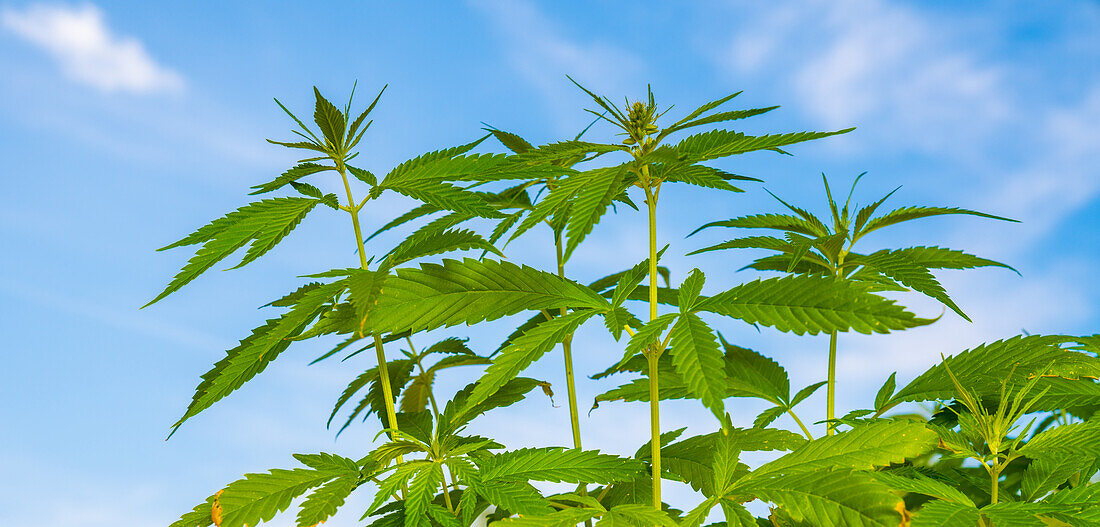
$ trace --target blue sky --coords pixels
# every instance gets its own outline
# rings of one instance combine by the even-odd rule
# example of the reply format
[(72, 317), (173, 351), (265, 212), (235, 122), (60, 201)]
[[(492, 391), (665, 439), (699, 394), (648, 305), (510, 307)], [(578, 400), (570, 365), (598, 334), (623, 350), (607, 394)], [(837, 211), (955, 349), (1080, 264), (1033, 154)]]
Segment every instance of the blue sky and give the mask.
[[(868, 245), (942, 244), (1008, 262), (1023, 276), (997, 269), (940, 275), (974, 324), (949, 314), (933, 326), (887, 336), (842, 336), (839, 406), (864, 407), (890, 371), (903, 383), (944, 355), (1019, 332), (1095, 333), (1100, 326), (1100, 248), (1100, 6), (1094, 2), (916, 3), (855, 0), (784, 3), (766, 8), (745, 2), (563, 4), (546, 2), (333, 3), (322, 13), (305, 4), (223, 3), (213, 10), (193, 3), (0, 3), (0, 155), (5, 159), (0, 214), (0, 330), (7, 339), (0, 373), (0, 525), (17, 527), (163, 526), (241, 473), (291, 465), (290, 452), (331, 451), (354, 455), (368, 449), (376, 430), (365, 424), (335, 439), (323, 424), (338, 393), (369, 361), (305, 366), (328, 342), (302, 343), (242, 390), (186, 424), (168, 443), (163, 438), (186, 404), (201, 373), (269, 314), (255, 308), (296, 287), (295, 276), (355, 264), (347, 218), (319, 211), (266, 258), (239, 271), (210, 274), (153, 307), (139, 311), (190, 254), (152, 251), (246, 201), (247, 187), (283, 171), (296, 157), (262, 140), (289, 137), (289, 124), (271, 98), (309, 115), (312, 84), (341, 101), (357, 79), (361, 98), (390, 84), (362, 148), (366, 167), (379, 173), (410, 156), (477, 138), (482, 121), (543, 143), (570, 137), (587, 124), (586, 98), (565, 79), (566, 73), (616, 100), (643, 95), (646, 82), (674, 113), (740, 89), (737, 107), (782, 104), (780, 111), (742, 123), (747, 133), (859, 127), (852, 134), (794, 148), (795, 157), (758, 154), (722, 161), (721, 168), (762, 178), (767, 189), (820, 211), (820, 173), (842, 186), (868, 170), (855, 199), (865, 203), (902, 184), (892, 203), (955, 205), (1015, 217), (1020, 225), (957, 217), (930, 220), (894, 231), (897, 238), (868, 238)], [(660, 232), (677, 282), (694, 266), (707, 272), (710, 291), (754, 278), (734, 271), (749, 261), (751, 253), (679, 257), (726, 233), (683, 239), (700, 223), (777, 208), (758, 185), (741, 195), (713, 195), (682, 187), (663, 194)], [(571, 263), (570, 274), (586, 281), (644, 258), (644, 217), (630, 210), (605, 218)], [(474, 426), (512, 446), (568, 444), (568, 415), (563, 401), (535, 397)], [(826, 343), (714, 320), (726, 336), (778, 358), (799, 388), (823, 378)], [(587, 446), (630, 454), (645, 440), (645, 407), (607, 404), (581, 420)], [(619, 356), (619, 346), (594, 326), (578, 335), (577, 370), (591, 375)], [(553, 264), (552, 245), (535, 235), (509, 247), (510, 258), (546, 269)], [(688, 404), (667, 403), (663, 427), (708, 431), (711, 418)], [(510, 330), (507, 323), (450, 331), (485, 351)], [(370, 230), (411, 205), (392, 197), (372, 204), (365, 219)], [(560, 357), (550, 353), (531, 373), (562, 387)], [(365, 505), (361, 496), (327, 526), (353, 525)], [(734, 419), (745, 425), (763, 406), (733, 400)], [(583, 380), (578, 388), (582, 404), (612, 385)], [(942, 308), (922, 298), (904, 297), (919, 314), (937, 316)], [(474, 371), (440, 379), (440, 393), (470, 382)], [(820, 419), (824, 392), (801, 407), (806, 417)], [(595, 127), (591, 137), (607, 139), (610, 129)], [(291, 514), (270, 525), (292, 525)]]

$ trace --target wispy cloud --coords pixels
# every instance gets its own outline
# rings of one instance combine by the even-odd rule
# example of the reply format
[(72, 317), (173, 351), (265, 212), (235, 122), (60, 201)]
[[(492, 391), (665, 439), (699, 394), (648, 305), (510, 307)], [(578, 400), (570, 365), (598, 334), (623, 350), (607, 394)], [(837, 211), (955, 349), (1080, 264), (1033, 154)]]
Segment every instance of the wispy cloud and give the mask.
[(546, 98), (556, 114), (574, 111), (578, 90), (564, 78), (567, 73), (591, 89), (619, 94), (632, 92), (632, 83), (645, 67), (640, 57), (618, 47), (595, 40), (580, 42), (566, 37), (558, 26), (530, 2), (521, 1), (476, 0), (471, 4), (487, 15), (504, 40), (508, 59), (519, 74)]
[(183, 78), (176, 72), (157, 63), (149, 54), (142, 43), (133, 37), (114, 34), (106, 24), (103, 12), (94, 5), (86, 4), (78, 7), (38, 4), (33, 4), (22, 10), (4, 8), (0, 13), (0, 23), (6, 30), (43, 50), (55, 59), (65, 75), (75, 81), (105, 92), (125, 92), (142, 94), (180, 91), (184, 86)]

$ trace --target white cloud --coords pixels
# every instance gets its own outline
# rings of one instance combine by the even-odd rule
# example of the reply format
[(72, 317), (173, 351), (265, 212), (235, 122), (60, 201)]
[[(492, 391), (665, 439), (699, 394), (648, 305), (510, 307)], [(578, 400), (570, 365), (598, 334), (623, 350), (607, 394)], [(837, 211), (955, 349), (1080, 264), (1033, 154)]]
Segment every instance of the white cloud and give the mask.
[(34, 4), (23, 10), (5, 8), (0, 14), (0, 26), (28, 42), (43, 49), (57, 61), (65, 75), (73, 80), (106, 92), (152, 93), (179, 91), (184, 85), (182, 77), (177, 73), (159, 64), (149, 55), (140, 41), (135, 38), (113, 34), (106, 25), (102, 11), (92, 4), (74, 7)]
[[(518, 73), (548, 100), (556, 115), (572, 115), (576, 107), (574, 101), (580, 92), (563, 75), (568, 74), (594, 91), (612, 93), (618, 97), (625, 93), (637, 93), (639, 86), (635, 79), (643, 69), (643, 63), (637, 56), (614, 46), (595, 41), (581, 43), (573, 41), (563, 35), (561, 30), (532, 4), (524, 1), (477, 0), (472, 4), (487, 15), (505, 40), (508, 58)], [(575, 126), (574, 119), (561, 122), (562, 125)]]

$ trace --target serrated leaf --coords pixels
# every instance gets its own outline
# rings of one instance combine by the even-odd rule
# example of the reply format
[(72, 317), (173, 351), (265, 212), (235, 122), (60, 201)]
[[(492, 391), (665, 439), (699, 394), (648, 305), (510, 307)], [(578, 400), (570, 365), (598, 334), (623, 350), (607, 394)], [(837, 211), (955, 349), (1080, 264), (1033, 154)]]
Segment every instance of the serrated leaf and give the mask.
[(894, 251), (882, 250), (854, 260), (917, 292), (924, 294), (942, 303), (968, 321), (971, 320), (954, 302), (947, 294), (943, 287), (925, 267), (908, 259), (904, 253), (899, 254)]
[(254, 195), (274, 191), (284, 186), (297, 181), (307, 176), (324, 171), (335, 170), (332, 166), (321, 165), (314, 163), (301, 163), (286, 171), (272, 181), (251, 187), (254, 191), (249, 194)]
[(209, 407), (240, 387), (246, 382), (261, 372), (291, 344), (290, 339), (302, 333), (324, 308), (325, 304), (345, 289), (345, 281), (337, 281), (306, 291), (293, 307), (279, 318), (268, 320), (266, 324), (256, 329), (237, 346), (227, 351), (225, 357), (206, 373), (202, 375), (202, 381), (198, 386), (191, 402), (184, 414), (173, 426), (173, 433), (183, 422)]
[(868, 526), (895, 527), (902, 522), (901, 510), (905, 507), (900, 499), (885, 486), (873, 479), (868, 474), (847, 470), (824, 470), (813, 472), (803, 472), (768, 478), (758, 481), (754, 480), (751, 485), (738, 489), (765, 501), (775, 503), (796, 522), (806, 522), (812, 525), (842, 525), (854, 527)]
[(341, 477), (358, 478), (358, 470), (339, 469), (323, 470), (298, 468), (290, 470), (282, 469), (274, 469), (267, 473), (255, 474), (246, 474), (243, 478), (228, 485), (218, 498), (222, 513), (222, 522), (220, 527), (241, 527), (246, 524), (255, 525), (262, 521), (269, 521), (279, 512), (286, 510), (294, 499), (309, 490), (335, 478)]
[(592, 309), (567, 314), (538, 325), (514, 340), (495, 357), (483, 376), (478, 381), (465, 404), (471, 407), (480, 403), (494, 393), (540, 357), (552, 349), (569, 335), (573, 334), (582, 324), (596, 314)]
[(703, 230), (713, 227), (747, 228), (758, 229), (768, 229), (793, 232), (813, 237), (826, 236), (830, 233), (821, 231), (819, 227), (797, 216), (778, 214), (758, 214), (707, 223), (691, 232), (689, 237)]
[(724, 130), (717, 130), (689, 136), (674, 146), (661, 146), (658, 150), (668, 149), (681, 157), (695, 161), (702, 161), (762, 150), (768, 150), (848, 132), (854, 129), (850, 128), (834, 132), (804, 132), (755, 136), (749, 136), (743, 133)]
[(912, 527), (975, 527), (981, 519), (980, 511), (972, 505), (940, 500), (935, 500), (926, 503), (917, 511), (912, 521)]
[(346, 123), (344, 114), (334, 105), (322, 96), (317, 88), (314, 87), (316, 101), (314, 117), (314, 121), (318, 126), (329, 145), (334, 150), (339, 150), (344, 145), (344, 135)]
[(1028, 501), (1036, 501), (1066, 482), (1071, 476), (1081, 471), (1082, 467), (1087, 465), (1089, 460), (1084, 456), (1071, 455), (1064, 451), (1061, 455), (1043, 456), (1033, 460), (1024, 471), (1021, 482), (1021, 488), (1024, 498)]
[(929, 451), (936, 443), (937, 435), (922, 424), (902, 421), (889, 421), (867, 424), (842, 433), (817, 439), (806, 443), (789, 454), (761, 466), (753, 474), (752, 478), (775, 473), (794, 473), (818, 470), (841, 469), (851, 469), (866, 470), (903, 461)]
[(190, 282), (222, 260), (246, 245), (250, 245), (241, 262), (232, 268), (239, 268), (257, 259), (275, 247), (320, 201), (310, 198), (291, 197), (269, 199), (253, 203), (239, 209), (200, 228), (186, 237), (158, 250), (163, 250), (202, 243), (203, 245), (159, 295), (143, 307), (153, 304)]
[(443, 414), (451, 429), (456, 429), (488, 411), (495, 408), (505, 407), (524, 399), (525, 395), (536, 387), (544, 385), (543, 381), (522, 377), (516, 377), (507, 382), (493, 393), (477, 404), (468, 404), (469, 397), (475, 388), (476, 384), (470, 384), (456, 394), (453, 400), (447, 404)]
[(480, 250), (504, 257), (499, 250), (477, 233), (466, 229), (452, 229), (444, 231), (428, 233), (421, 237), (408, 237), (385, 258), (383, 265), (393, 267), (409, 261), (425, 257), (454, 251), (469, 250)]
[(912, 207), (901, 207), (879, 217), (868, 220), (863, 228), (855, 233), (856, 238), (860, 237), (875, 230), (891, 225), (915, 219), (943, 215), (969, 215), (998, 220), (1017, 222), (1016, 220), (971, 210), (951, 207), (933, 207), (916, 206)]
[(721, 419), (725, 414), (723, 401), (727, 388), (724, 362), (714, 333), (706, 323), (694, 313), (683, 313), (670, 331), (671, 345), (670, 352), (673, 364), (689, 391), (717, 416)]
[(881, 408), (888, 402), (895, 392), (896, 386), (896, 372), (893, 372), (876, 394), (875, 403), (875, 409)]
[(515, 314), (525, 310), (559, 309), (565, 307), (607, 309), (609, 305), (605, 299), (586, 287), (558, 276), (508, 262), (466, 259), (461, 261), (446, 259), (440, 264), (421, 264), (419, 269), (400, 269), (387, 280), (385, 290), (367, 325), (377, 332), (422, 331), (464, 323), (473, 324)]
[(302, 526), (315, 526), (329, 519), (344, 503), (347, 497), (358, 487), (358, 483), (354, 477), (340, 477), (328, 482), (310, 494), (303, 503), (297, 517), (297, 525)]
[(599, 222), (611, 204), (614, 197), (620, 194), (624, 189), (623, 180), (626, 168), (620, 165), (619, 169), (606, 172), (600, 170), (600, 177), (590, 178), (570, 202), (571, 207), (566, 232), (567, 241), (563, 257), (566, 260)]
[(548, 448), (528, 448), (497, 454), (484, 460), (480, 465), (482, 480), (570, 482), (574, 483), (585, 482), (603, 484), (632, 479), (642, 471), (643, 465), (636, 460), (590, 451), (550, 447)]
[(970, 498), (950, 484), (927, 476), (916, 470), (906, 471), (906, 476), (896, 474), (892, 471), (878, 471), (872, 473), (873, 477), (893, 489), (908, 493), (919, 494), (973, 507), (974, 505)]
[(893, 301), (869, 293), (865, 286), (829, 277), (800, 275), (759, 280), (740, 285), (702, 301), (696, 306), (697, 310), (712, 312), (743, 320), (748, 323), (771, 326), (781, 331), (802, 334), (852, 330), (862, 333), (881, 333), (923, 325), (932, 321), (918, 318)]

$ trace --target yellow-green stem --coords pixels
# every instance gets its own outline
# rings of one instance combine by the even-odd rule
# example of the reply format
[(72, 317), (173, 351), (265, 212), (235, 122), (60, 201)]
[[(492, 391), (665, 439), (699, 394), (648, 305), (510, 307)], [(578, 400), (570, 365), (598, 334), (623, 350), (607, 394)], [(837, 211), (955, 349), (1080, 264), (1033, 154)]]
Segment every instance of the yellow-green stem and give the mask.
[[(346, 192), (348, 203), (346, 209), (351, 216), (356, 243), (356, 247), (362, 269), (367, 270), (368, 264), (363, 245), (363, 239), (358, 215), (359, 209), (353, 196), (343, 163), (337, 161), (337, 168), (340, 175)], [(394, 402), (388, 373), (388, 369), (380, 336), (375, 333), (373, 334), (377, 356), (380, 381), (382, 383), (389, 426), (395, 432), (398, 428), (396, 420)], [(399, 463), (402, 458), (398, 457)], [(365, 336), (360, 333), (360, 337)]]
[(808, 429), (794, 412), (790, 409), (788, 409), (787, 412), (801, 429), (804, 435), (811, 441), (814, 439)]
[[(662, 351), (651, 347), (648, 353), (648, 366), (651, 430), (651, 455), (653, 504), (658, 511), (662, 506), (661, 489), (662, 474), (659, 411), (658, 360)], [(650, 188), (648, 165), (642, 167), (643, 181), (648, 208), (649, 252), (649, 286), (650, 320), (657, 318), (658, 303), (657, 276), (658, 278), (657, 263), (656, 212), (657, 196)]]
[[(574, 372), (571, 351), (572, 333), (563, 339), (562, 344), (565, 368), (568, 401), (574, 447), (578, 449), (582, 448), (579, 421), (579, 412), (576, 394)], [(558, 275), (564, 278), (564, 262), (561, 229), (554, 229)], [(561, 308), (561, 316), (567, 315), (567, 308)]]
[(448, 510), (453, 514), (457, 513), (453, 506), (447, 482), (447, 470), (445, 466), (441, 467), (442, 479), (442, 484), (444, 499)]
[(990, 505), (998, 504), (1000, 466), (994, 462), (989, 470), (991, 481), (991, 500)]
[(835, 331), (830, 333), (830, 344), (828, 362), (827, 393), (827, 416), (826, 433), (830, 436), (834, 434), (835, 405), (836, 383), (835, 373), (836, 367), (837, 339), (837, 334)]

